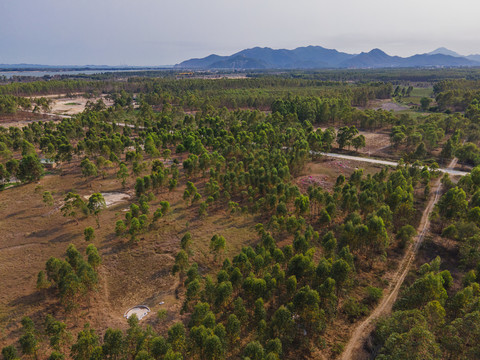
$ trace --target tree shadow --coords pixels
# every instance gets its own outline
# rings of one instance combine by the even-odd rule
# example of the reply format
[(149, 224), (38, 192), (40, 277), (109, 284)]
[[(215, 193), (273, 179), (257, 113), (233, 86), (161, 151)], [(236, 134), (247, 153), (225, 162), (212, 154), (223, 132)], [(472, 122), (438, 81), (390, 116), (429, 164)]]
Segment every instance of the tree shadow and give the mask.
[(79, 235), (81, 234), (73, 234), (69, 233), (71, 234), (64, 234), (60, 235), (53, 239), (48, 242), (52, 243), (63, 243), (71, 241), (81, 236)]
[(15, 212), (7, 215), (6, 217), (5, 215), (5, 219), (6, 219), (17, 216), (18, 215), (22, 214), (26, 212), (26, 210), (22, 210)]
[(28, 238), (36, 237), (37, 238), (44, 238), (50, 235), (57, 233), (60, 229), (60, 227), (57, 227), (52, 229), (52, 228), (41, 230), (35, 231), (29, 234), (27, 237)]

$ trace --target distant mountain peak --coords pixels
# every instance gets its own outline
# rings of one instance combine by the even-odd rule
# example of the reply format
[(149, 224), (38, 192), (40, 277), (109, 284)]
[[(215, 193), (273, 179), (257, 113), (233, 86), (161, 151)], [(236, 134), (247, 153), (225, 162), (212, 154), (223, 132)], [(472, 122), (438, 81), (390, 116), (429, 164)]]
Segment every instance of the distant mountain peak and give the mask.
[(438, 54), (451, 56), (456, 57), (462, 57), (462, 55), (461, 55), (456, 52), (451, 50), (444, 47), (440, 47), (431, 52), (427, 53), (427, 55), (436, 55)]
[(375, 49), (370, 50), (369, 54), (380, 55), (387, 55), (384, 51), (378, 48), (373, 48)]

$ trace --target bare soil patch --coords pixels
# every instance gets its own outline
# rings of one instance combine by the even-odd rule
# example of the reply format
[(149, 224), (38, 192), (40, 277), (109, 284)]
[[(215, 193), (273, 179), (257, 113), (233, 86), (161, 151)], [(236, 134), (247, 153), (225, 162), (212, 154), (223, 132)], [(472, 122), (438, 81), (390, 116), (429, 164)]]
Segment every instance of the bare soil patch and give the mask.
[(0, 115), (0, 126), (8, 128), (9, 127), (18, 127), (20, 128), (26, 126), (30, 123), (35, 122), (42, 121), (46, 122), (51, 121), (59, 121), (54, 117), (49, 115), (29, 112), (27, 111), (18, 111), (14, 114), (8, 115)]
[(378, 100), (373, 100), (368, 103), (366, 107), (360, 107), (363, 109), (371, 109), (375, 110), (380, 109), (388, 111), (395, 111), (393, 112), (408, 110), (411, 108), (409, 106), (400, 104), (391, 100), (392, 99), (376, 99)]
[(312, 185), (320, 186), (326, 190), (333, 191), (338, 175), (343, 175), (348, 178), (356, 169), (363, 169), (366, 174), (372, 174), (377, 172), (384, 167), (383, 166), (369, 163), (360, 163), (356, 161), (323, 157), (318, 160), (310, 162), (295, 180), (296, 185), (304, 192)]
[(88, 101), (96, 102), (101, 98), (107, 107), (113, 105), (113, 101), (109, 100), (104, 96), (87, 99), (83, 97), (77, 96), (79, 97), (68, 97), (52, 98), (51, 110), (50, 112), (55, 114), (68, 115), (74, 115), (83, 112)]
[[(359, 131), (359, 135), (364, 135), (365, 139), (366, 146), (358, 150), (358, 153), (362, 154), (366, 154), (370, 156), (388, 157), (390, 158), (392, 154), (392, 151), (389, 132), (390, 131), (382, 129), (377, 131)], [(319, 127), (322, 131), (326, 131), (327, 127), (323, 126)], [(335, 141), (334, 146), (338, 147), (338, 145)], [(338, 128), (334, 130), (338, 131)]]
[[(132, 198), (132, 195), (122, 192), (104, 192), (102, 193), (101, 193), (104, 198), (106, 206), (109, 207), (115, 205), (119, 203), (125, 202)], [(91, 195), (92, 194), (83, 197), (86, 199), (88, 199)]]

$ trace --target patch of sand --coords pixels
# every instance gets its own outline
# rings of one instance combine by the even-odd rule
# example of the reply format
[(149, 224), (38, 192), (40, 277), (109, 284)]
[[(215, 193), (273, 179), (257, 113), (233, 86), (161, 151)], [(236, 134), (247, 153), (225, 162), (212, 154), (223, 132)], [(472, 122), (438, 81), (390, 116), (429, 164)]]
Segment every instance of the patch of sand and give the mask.
[[(131, 197), (130, 195), (126, 193), (116, 192), (104, 192), (106, 193), (101, 193), (105, 200), (106, 206), (109, 207), (122, 202), (129, 200)], [(84, 196), (85, 199), (87, 199), (92, 195), (87, 195), (89, 196)]]
[(51, 98), (52, 101), (51, 106), (51, 113), (57, 114), (68, 115), (72, 115), (77, 114), (83, 112), (88, 101), (95, 103), (101, 98), (107, 107), (113, 105), (113, 101), (109, 100), (104, 96), (88, 99), (81, 97), (71, 97)]

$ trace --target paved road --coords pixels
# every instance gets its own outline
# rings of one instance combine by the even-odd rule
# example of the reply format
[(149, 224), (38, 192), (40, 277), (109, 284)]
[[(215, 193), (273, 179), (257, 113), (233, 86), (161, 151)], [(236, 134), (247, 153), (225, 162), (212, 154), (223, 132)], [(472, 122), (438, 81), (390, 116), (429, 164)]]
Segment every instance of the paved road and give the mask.
[[(376, 159), (364, 157), (347, 155), (342, 154), (330, 153), (325, 153), (321, 152), (317, 153), (323, 156), (343, 159), (355, 161), (371, 163), (390, 166), (397, 166), (399, 162)], [(453, 175), (463, 176), (469, 174), (469, 172), (450, 169), (451, 168), (440, 168), (439, 171)]]

